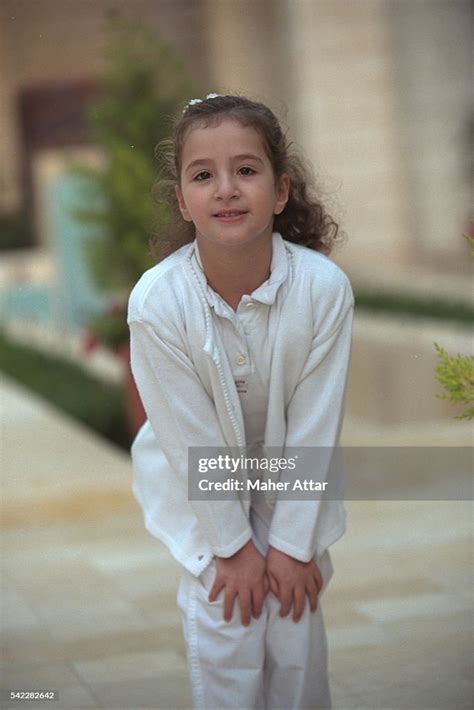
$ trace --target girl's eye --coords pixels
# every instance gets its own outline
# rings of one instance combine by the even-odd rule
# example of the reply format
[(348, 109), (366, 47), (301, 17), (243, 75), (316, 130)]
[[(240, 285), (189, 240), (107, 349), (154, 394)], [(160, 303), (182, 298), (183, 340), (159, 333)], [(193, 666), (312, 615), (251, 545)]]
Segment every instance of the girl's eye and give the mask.
[(240, 168), (239, 172), (243, 174), (244, 175), (250, 175), (255, 174), (255, 170), (250, 167), (246, 166), (244, 166)]
[(207, 171), (203, 171), (201, 172), (195, 176), (194, 180), (199, 181), (207, 180), (210, 176), (210, 173)]

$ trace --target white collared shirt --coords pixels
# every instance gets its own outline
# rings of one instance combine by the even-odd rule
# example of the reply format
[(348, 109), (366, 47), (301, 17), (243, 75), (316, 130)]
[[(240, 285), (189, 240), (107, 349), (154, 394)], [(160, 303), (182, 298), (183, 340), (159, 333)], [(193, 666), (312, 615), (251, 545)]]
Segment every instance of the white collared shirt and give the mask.
[(236, 311), (217, 293), (210, 287), (206, 280), (199, 252), (197, 241), (195, 241), (194, 263), (202, 279), (202, 285), (213, 316), (214, 323), (220, 334), (230, 363), (237, 391), (239, 395), (244, 420), (247, 448), (254, 450), (263, 444), (267, 417), (271, 359), (276, 335), (276, 319), (272, 317), (271, 309), (277, 298), (280, 287), (288, 277), (288, 257), (284, 243), (278, 233), (272, 236), (272, 257), (269, 278), (250, 294), (244, 294)]

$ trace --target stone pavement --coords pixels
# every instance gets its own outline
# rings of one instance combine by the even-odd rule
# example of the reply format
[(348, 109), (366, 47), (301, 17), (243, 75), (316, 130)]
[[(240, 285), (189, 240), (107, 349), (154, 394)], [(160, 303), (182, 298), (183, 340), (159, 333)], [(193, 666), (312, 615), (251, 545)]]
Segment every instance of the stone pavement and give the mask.
[[(130, 493), (131, 469), (129, 457), (8, 379), (3, 379), (0, 390), (2, 437), (3, 558), (2, 581), (2, 687), (13, 690), (58, 690), (59, 702), (2, 702), (4, 708), (102, 708), (122, 710), (190, 708), (190, 699), (180, 621), (175, 602), (179, 570), (161, 544), (144, 531), (140, 512)], [(470, 678), (472, 670), (472, 508), (469, 502), (391, 501), (348, 501), (349, 531), (331, 550), (336, 573), (323, 601), (329, 640), (334, 710), (435, 709), (452, 710), (471, 707), (474, 688)], [(361, 445), (377, 440), (378, 445), (405, 443), (403, 430), (379, 430), (346, 420), (342, 443)], [(417, 441), (429, 445), (441, 440), (444, 445), (465, 445), (470, 442), (471, 429), (462, 424), (439, 425), (437, 430), (418, 431)]]

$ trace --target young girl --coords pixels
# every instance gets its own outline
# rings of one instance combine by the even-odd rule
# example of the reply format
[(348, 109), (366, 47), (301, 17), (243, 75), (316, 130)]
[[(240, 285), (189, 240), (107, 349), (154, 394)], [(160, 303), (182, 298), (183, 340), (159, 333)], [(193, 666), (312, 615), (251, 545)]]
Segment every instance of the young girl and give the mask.
[(293, 154), (274, 114), (267, 107), (243, 97), (211, 94), (205, 99), (190, 101), (176, 125), (171, 150), (175, 197), (180, 221), (173, 226), (174, 241), (166, 245), (172, 253), (142, 276), (129, 298), (132, 369), (148, 418), (133, 443), (134, 493), (143, 510), (146, 528), (164, 543), (183, 568), (177, 601), (182, 613), (194, 707), (205, 710), (330, 708), (326, 639), (319, 598), (333, 572), (328, 549), (345, 531), (345, 515), (341, 501), (301, 500), (253, 499), (240, 493), (224, 500), (192, 500), (188, 493), (188, 451), (190, 447), (227, 447), (279, 451), (282, 457), (290, 447), (335, 447), (339, 439), (351, 342), (353, 295), (347, 276), (328, 256), (337, 235), (337, 226), (307, 189), (310, 181), (300, 160)]

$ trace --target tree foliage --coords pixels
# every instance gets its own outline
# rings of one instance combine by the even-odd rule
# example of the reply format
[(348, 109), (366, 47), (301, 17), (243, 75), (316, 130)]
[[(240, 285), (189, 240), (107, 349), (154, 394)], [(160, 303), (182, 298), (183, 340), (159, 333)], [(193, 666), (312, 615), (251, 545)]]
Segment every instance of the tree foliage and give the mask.
[(149, 254), (148, 242), (152, 233), (169, 220), (166, 209), (154, 203), (151, 189), (162, 169), (155, 155), (155, 148), (158, 142), (171, 134), (173, 119), (180, 107), (193, 93), (193, 87), (173, 49), (151, 32), (139, 25), (127, 23), (120, 19), (112, 19), (110, 44), (106, 50), (106, 67), (100, 81), (104, 94), (89, 107), (88, 114), (95, 143), (104, 150), (106, 162), (102, 170), (81, 165), (76, 174), (81, 177), (81, 207), (75, 210), (75, 216), (91, 228), (91, 236), (87, 245), (87, 256), (93, 278), (99, 288), (126, 296), (141, 274), (155, 262)]

